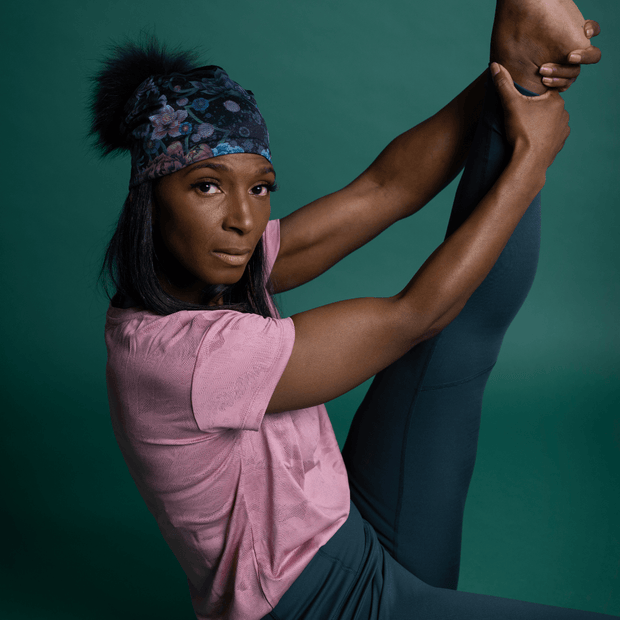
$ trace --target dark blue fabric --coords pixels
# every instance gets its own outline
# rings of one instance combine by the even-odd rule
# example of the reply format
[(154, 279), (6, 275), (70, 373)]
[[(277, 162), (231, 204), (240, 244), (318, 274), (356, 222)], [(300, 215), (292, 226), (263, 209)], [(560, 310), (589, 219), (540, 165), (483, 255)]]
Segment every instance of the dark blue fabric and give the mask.
[[(419, 345), (376, 377), (354, 419), (343, 453), (351, 481), (352, 507), (348, 521), (317, 554), (268, 617), (274, 620), (475, 620), (555, 620), (612, 618), (607, 616), (457, 591), (463, 511), (475, 459), (483, 392), (507, 328), (526, 297), (535, 275), (540, 237), (540, 194), (521, 220), (496, 265), (456, 319), (436, 337)], [(457, 193), (448, 228), (448, 235), (464, 221), (502, 172), (510, 154), (502, 132), (502, 108), (493, 87), (489, 81), (481, 117)]]
[(271, 161), (268, 130), (252, 92), (244, 89), (230, 78), (222, 68), (212, 65), (193, 69), (186, 73), (172, 73), (165, 75), (153, 75), (142, 82), (125, 105), (126, 114), (121, 129), (130, 144), (131, 160), (130, 189), (149, 179), (156, 179), (208, 158), (234, 153), (256, 153)]
[[(528, 209), (494, 267), (455, 320), (434, 338), (417, 346), (401, 359), (377, 375), (355, 417), (343, 453), (349, 473), (352, 498), (364, 516), (375, 528), (382, 544), (406, 568), (430, 585), (456, 589), (458, 580), (463, 512), (476, 454), (483, 393), (489, 375), (497, 359), (504, 334), (526, 297), (535, 275), (540, 239), (540, 193)], [(503, 135), (503, 112), (493, 85), (489, 81), (482, 112), (456, 196), (448, 227), (447, 237), (463, 222), (500, 176), (511, 154)]]
[(284, 595), (273, 611), (263, 619), (280, 620), (602, 620), (613, 618), (606, 615), (565, 609), (501, 598), (432, 587), (417, 578), (392, 558), (379, 541), (373, 527), (363, 519), (356, 507), (352, 504), (349, 518), (328, 543), (321, 548), (293, 585)]

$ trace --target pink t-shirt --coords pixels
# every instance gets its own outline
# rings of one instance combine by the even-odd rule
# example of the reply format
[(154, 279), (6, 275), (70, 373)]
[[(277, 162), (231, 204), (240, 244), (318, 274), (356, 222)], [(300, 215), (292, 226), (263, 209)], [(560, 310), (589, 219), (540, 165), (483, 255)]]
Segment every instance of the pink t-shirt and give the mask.
[[(229, 310), (183, 311), (162, 317), (143, 310), (109, 307), (105, 331), (108, 352), (107, 381), (113, 430), (131, 474), (164, 537), (187, 574), (194, 609), (199, 619), (257, 620), (268, 614), (322, 545), (326, 543), (347, 518), (349, 510), (349, 488), (344, 464), (325, 406), (265, 415), (266, 407), (288, 361), (294, 343), (294, 324), (290, 318), (268, 318)], [(263, 236), (269, 271), (273, 266), (279, 247), (279, 221), (270, 221)]]

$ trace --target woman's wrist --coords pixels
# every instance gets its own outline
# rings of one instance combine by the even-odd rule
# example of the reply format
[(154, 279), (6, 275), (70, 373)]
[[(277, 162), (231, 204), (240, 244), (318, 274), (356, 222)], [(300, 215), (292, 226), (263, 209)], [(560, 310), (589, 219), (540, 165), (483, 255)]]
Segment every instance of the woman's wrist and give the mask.
[(546, 181), (546, 170), (550, 164), (546, 158), (533, 146), (522, 141), (517, 141), (514, 147), (507, 169), (512, 169), (517, 182), (521, 182), (532, 191), (532, 200), (543, 188)]

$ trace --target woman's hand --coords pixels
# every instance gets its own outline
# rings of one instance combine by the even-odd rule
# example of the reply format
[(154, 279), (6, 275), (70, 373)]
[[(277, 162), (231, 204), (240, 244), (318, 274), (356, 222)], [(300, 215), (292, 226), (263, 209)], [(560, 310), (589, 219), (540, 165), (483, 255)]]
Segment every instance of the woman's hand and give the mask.
[(562, 98), (555, 89), (537, 97), (527, 97), (519, 93), (514, 86), (512, 77), (506, 69), (494, 62), (491, 66), (494, 82), (504, 110), (506, 135), (508, 141), (514, 148), (515, 152), (534, 157), (536, 162), (546, 170), (554, 160), (557, 154), (562, 148), (570, 132), (568, 123), (569, 117)]
[[(498, 62), (508, 69), (515, 81), (531, 91), (541, 94), (551, 87), (565, 90), (579, 73), (579, 65), (598, 62), (601, 51), (591, 45), (590, 38), (600, 32), (600, 28), (596, 22), (585, 20), (573, 0), (498, 0), (491, 40), (491, 61)], [(539, 71), (544, 64), (553, 72), (547, 76)], [(543, 82), (542, 77), (558, 78), (551, 85)]]
[[(591, 45), (586, 48), (573, 50), (569, 53), (566, 59), (566, 63), (546, 63), (541, 66), (539, 72), (543, 76), (542, 81), (544, 85), (550, 88), (557, 88), (560, 92), (564, 92), (574, 83), (580, 72), (580, 68), (581, 64), (595, 64), (599, 62), (601, 58), (601, 52), (599, 48)], [(584, 23), (584, 30), (585, 36), (589, 39), (601, 33), (600, 25), (595, 21), (589, 20)]]
[[(494, 79), (505, 111), (508, 138), (514, 146), (513, 155), (498, 179), (469, 216), (432, 254), (401, 292), (391, 298), (365, 298), (342, 301), (294, 315), (295, 341), (291, 355), (266, 410), (271, 413), (304, 408), (333, 399), (358, 385), (396, 360), (418, 343), (435, 335), (455, 318), (492, 268), (519, 222), (545, 181), (545, 172), (568, 136), (568, 118), (562, 98), (555, 89), (539, 97), (528, 98), (518, 93), (507, 70), (493, 64), (498, 71)], [(358, 214), (353, 218), (344, 215), (334, 230), (353, 228), (363, 224), (357, 235), (363, 239), (364, 227), (373, 232), (381, 228), (382, 196), (385, 184), (370, 181), (367, 175), (361, 175), (358, 180), (343, 190), (340, 199), (344, 200), (342, 212)], [(405, 161), (416, 162), (409, 151), (425, 150), (432, 141), (422, 139), (417, 150), (415, 133), (399, 138), (375, 164), (389, 175)], [(311, 213), (322, 215), (324, 207), (338, 206), (339, 199), (332, 197), (309, 207), (293, 227), (303, 237), (307, 230), (303, 223)], [(313, 252), (305, 254), (305, 264), (313, 261)], [(359, 208), (367, 199), (372, 209)], [(417, 166), (405, 166), (405, 175)], [(440, 149), (446, 141), (438, 141)], [(338, 246), (348, 243), (345, 238)]]

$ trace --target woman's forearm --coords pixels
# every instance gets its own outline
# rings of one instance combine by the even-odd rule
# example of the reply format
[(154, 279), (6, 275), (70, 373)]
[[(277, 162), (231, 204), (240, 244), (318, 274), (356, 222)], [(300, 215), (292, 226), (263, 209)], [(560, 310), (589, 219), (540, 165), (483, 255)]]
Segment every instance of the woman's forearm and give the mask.
[(318, 199), (282, 219), (280, 251), (271, 275), (273, 289), (276, 293), (288, 290), (311, 280), (366, 243), (397, 221), (419, 210), (456, 176), (464, 164), (481, 110), (485, 89), (485, 72), (435, 115), (393, 140), (364, 173), (343, 189)]
[(369, 298), (343, 301), (292, 316), (296, 334), (293, 351), (268, 408), (269, 413), (302, 408), (332, 399), (355, 387), (393, 362), (416, 344), (440, 331), (455, 317), (492, 267), (525, 211), (544, 183), (546, 166), (528, 150), (518, 149), (498, 181), (464, 224), (433, 253), (403, 291), (394, 297), (381, 299)]
[(486, 70), (454, 99), (433, 116), (394, 139), (381, 153), (363, 175), (388, 191), (398, 209), (398, 219), (411, 215), (424, 206), (460, 172), (465, 162), (481, 110), (484, 95)]
[(397, 297), (414, 316), (426, 315), (426, 322), (430, 327), (424, 338), (429, 337), (445, 328), (459, 313), (471, 295), (479, 286), (495, 263), (521, 218), (536, 195), (543, 187), (545, 179), (544, 168), (527, 150), (515, 150), (508, 165), (498, 180), (464, 223), (459, 226), (429, 258), (406, 287)]

